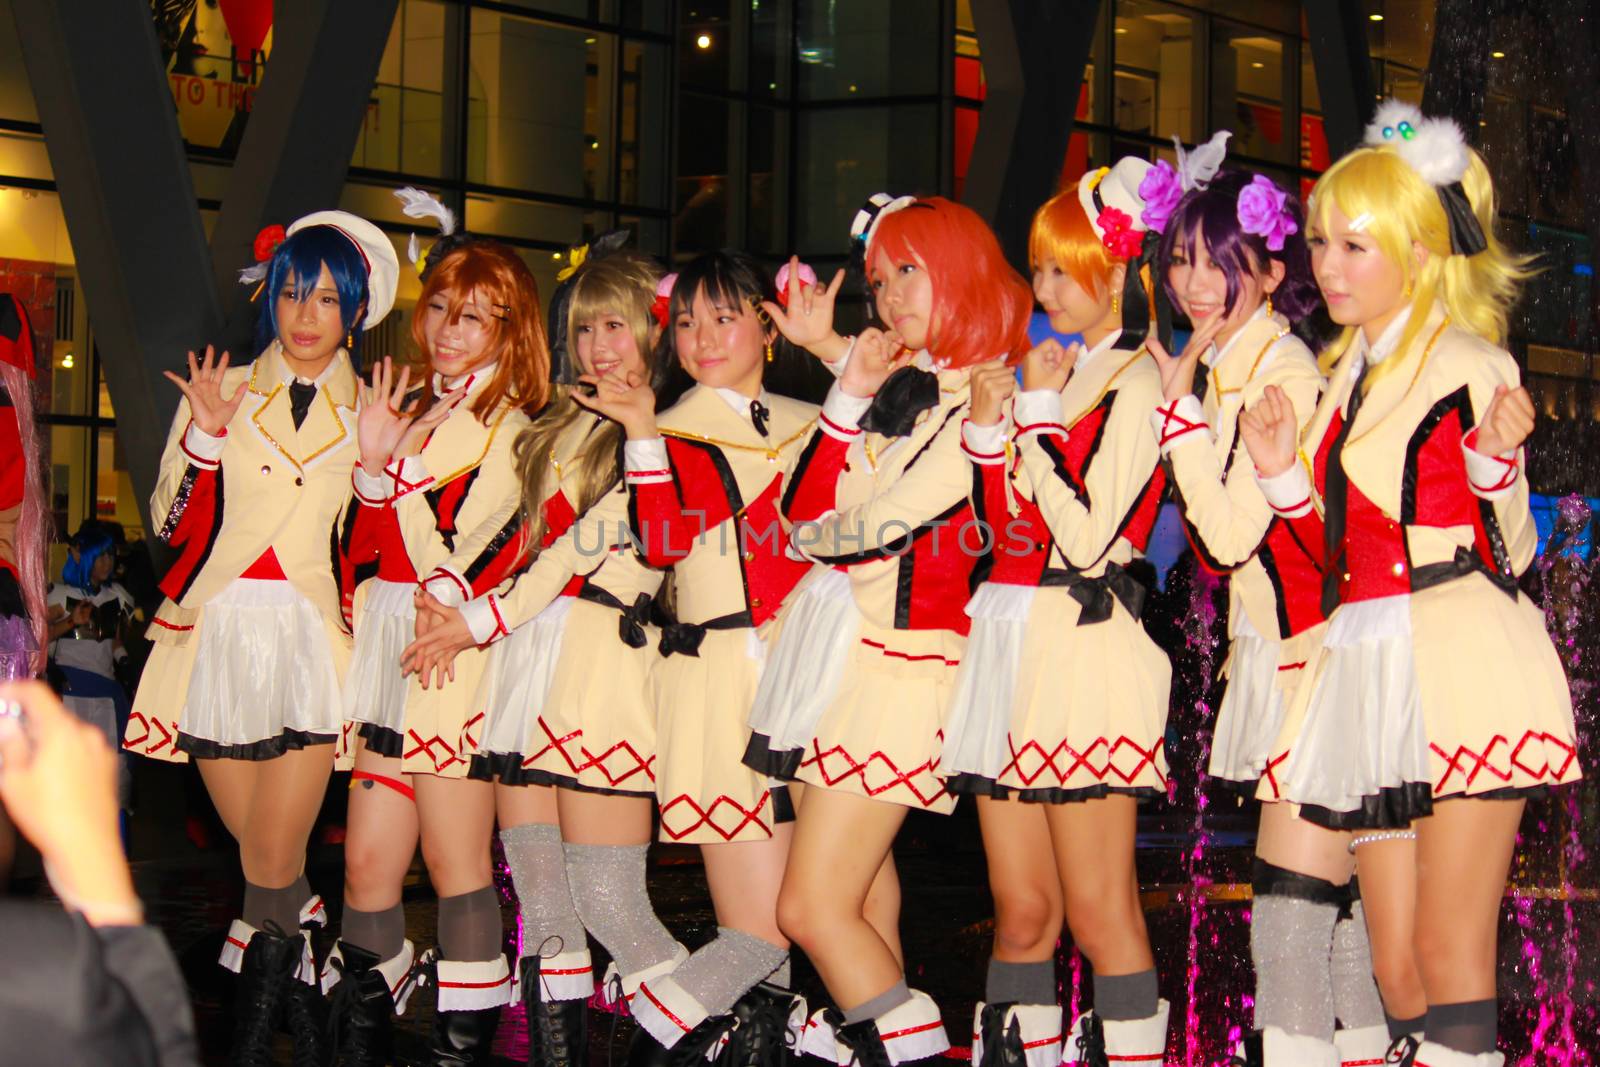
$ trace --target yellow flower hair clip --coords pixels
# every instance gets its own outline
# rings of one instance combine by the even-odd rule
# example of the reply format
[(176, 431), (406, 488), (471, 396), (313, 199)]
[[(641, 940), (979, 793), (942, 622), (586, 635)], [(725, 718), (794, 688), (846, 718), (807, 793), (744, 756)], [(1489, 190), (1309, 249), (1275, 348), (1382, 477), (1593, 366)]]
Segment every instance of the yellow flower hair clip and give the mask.
[(558, 282), (567, 281), (585, 261), (589, 250), (589, 244), (585, 244), (573, 247), (569, 252), (569, 265), (563, 268), (556, 276)]

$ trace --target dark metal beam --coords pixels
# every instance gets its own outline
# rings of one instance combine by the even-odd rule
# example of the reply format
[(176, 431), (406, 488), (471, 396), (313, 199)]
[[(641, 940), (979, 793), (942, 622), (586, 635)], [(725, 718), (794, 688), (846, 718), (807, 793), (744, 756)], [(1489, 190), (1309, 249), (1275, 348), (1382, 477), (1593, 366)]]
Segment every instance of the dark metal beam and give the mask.
[(1074, 126), (1076, 109), (1101, 5), (1100, 0), (972, 0), (972, 12), (981, 50), (987, 90), (962, 199), (991, 223), (1013, 265), (1027, 271), (1027, 236), (1033, 213), (1056, 189)]
[(254, 235), (265, 220), (286, 221), (309, 210), (336, 206), (398, 0), (278, 0), (274, 52), (243, 139), (215, 231), (215, 257), (208, 246), (147, 0), (97, 0), (93, 16), (58, 0), (13, 0), (11, 5), (106, 378), (118, 416), (118, 437), (142, 512), (155, 481), (166, 429), (179, 398), (160, 371), (182, 368), (185, 352), (213, 342), (224, 346), (247, 339), (251, 312), (234, 272), (248, 261)]
[(1337, 159), (1360, 143), (1363, 131), (1375, 111), (1376, 94), (1367, 42), (1368, 22), (1359, 0), (1305, 0), (1304, 6), (1328, 145), (1332, 159)]
[(177, 404), (177, 391), (161, 378), (160, 369), (181, 367), (185, 351), (219, 335), (221, 316), (209, 256), (169, 85), (162, 66), (149, 5), (143, 0), (99, 0), (91, 18), (80, 6), (44, 0), (13, 0), (11, 6), (90, 317), (119, 422), (118, 437), (148, 530), (147, 498), (156, 478), (166, 429)]

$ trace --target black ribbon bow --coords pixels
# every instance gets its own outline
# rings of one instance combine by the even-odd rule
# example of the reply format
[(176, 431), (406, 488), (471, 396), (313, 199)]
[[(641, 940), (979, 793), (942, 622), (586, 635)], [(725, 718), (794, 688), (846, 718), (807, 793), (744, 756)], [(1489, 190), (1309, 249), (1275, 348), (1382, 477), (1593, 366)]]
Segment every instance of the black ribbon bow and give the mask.
[(632, 605), (622, 605), (619, 610), (619, 637), (626, 646), (636, 649), (644, 648), (647, 643), (646, 624), (649, 620), (653, 597), (645, 593), (639, 593)]
[(1487, 241), (1478, 219), (1474, 213), (1461, 181), (1437, 186), (1437, 191), (1448, 220), (1452, 252), (1468, 257), (1487, 250)]
[(691, 623), (671, 622), (662, 627), (658, 650), (663, 657), (678, 654), (698, 657), (698, 651), (708, 630), (705, 626)]
[(1469, 576), (1474, 573), (1481, 573), (1497, 588), (1515, 602), (1519, 591), (1517, 579), (1514, 574), (1499, 571), (1489, 565), (1478, 552), (1465, 546), (1458, 546), (1451, 560), (1419, 566), (1412, 570), (1411, 585), (1413, 591), (1420, 591), (1445, 582)]
[(300, 428), (318, 391), (316, 383), (305, 383), (297, 379), (290, 383), (291, 414), (296, 431)]
[[(1143, 269), (1150, 268), (1152, 278), (1156, 277), (1155, 264), (1159, 251), (1161, 234), (1151, 230), (1144, 232), (1140, 254), (1127, 262), (1121, 303), (1122, 331), (1113, 348), (1119, 350), (1136, 351), (1150, 334), (1151, 324), (1150, 308), (1151, 298), (1146, 291), (1142, 274)], [(1171, 329), (1171, 308), (1163, 286), (1157, 282), (1154, 286), (1155, 324), (1157, 339), (1170, 345)]]
[(770, 410), (758, 400), (751, 400), (750, 405), (750, 413), (753, 425), (757, 433), (765, 437), (768, 433), (768, 427), (767, 420), (770, 414)]
[(1070, 596), (1080, 604), (1080, 613), (1077, 622), (1079, 626), (1102, 623), (1111, 619), (1115, 602), (1121, 602), (1128, 613), (1136, 620), (1140, 619), (1147, 592), (1143, 585), (1118, 564), (1108, 563), (1103, 577), (1090, 578), (1076, 572), (1047, 571), (1041, 580), (1041, 585), (1058, 585), (1066, 588)]
[(862, 429), (889, 437), (901, 437), (911, 431), (921, 413), (937, 405), (939, 398), (938, 375), (912, 366), (905, 366), (892, 373), (880, 388), (860, 423)]

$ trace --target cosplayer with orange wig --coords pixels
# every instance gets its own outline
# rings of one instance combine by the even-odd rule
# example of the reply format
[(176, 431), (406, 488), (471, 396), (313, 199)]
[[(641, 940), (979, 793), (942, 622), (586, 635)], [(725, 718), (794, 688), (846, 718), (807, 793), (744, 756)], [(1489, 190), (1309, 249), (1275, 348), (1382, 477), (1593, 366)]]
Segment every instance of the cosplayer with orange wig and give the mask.
[(898, 935), (898, 890), (889, 849), (909, 809), (949, 813), (956, 803), (935, 774), (943, 726), (969, 623), (964, 611), (974, 572), (987, 565), (991, 539), (973, 519), (973, 471), (963, 454), (961, 436), (974, 368), (991, 367), (1004, 375), (1026, 349), (1027, 285), (1008, 265), (992, 232), (973, 211), (945, 199), (878, 196), (859, 213), (851, 230), (862, 251), (875, 311), (881, 323), (848, 342), (833, 331), (833, 304), (842, 276), (823, 289), (804, 289), (791, 277), (787, 308), (768, 307), (781, 331), (825, 361), (839, 378), (788, 477), (782, 501), (794, 550), (819, 563), (788, 607), (752, 712), (746, 765), (803, 784), (794, 841), (779, 903), (779, 923), (815, 964), (838, 1008), (808, 1032), (813, 1051), (841, 1062), (906, 1063), (938, 1055), (948, 1046), (937, 1007), (925, 994), (907, 989)]
[[(1165, 732), (1170, 664), (1139, 623), (1145, 590), (1124, 568), (1148, 543), (1163, 483), (1147, 416), (1161, 396), (1158, 370), (1142, 346), (1150, 309), (1135, 258), (1150, 244), (1138, 189), (1149, 163), (1128, 157), (1055, 196), (1038, 211), (1029, 240), (1034, 292), (1058, 334), (1081, 334), (1084, 343), (1064, 348), (1052, 338), (1029, 351), (1023, 361), (1021, 393), (1009, 372), (976, 371), (964, 449), (980, 486), (974, 501), (987, 525), (1002, 530), (992, 568), (966, 608), (973, 627), (958, 677), (939, 770), (951, 792), (976, 795), (997, 914), (995, 947), (975, 1025), (974, 1049), (1045, 1066), (1162, 1057), (1167, 1023), (1139, 901), (1133, 846), (1138, 799), (1166, 794)], [(1053, 958), (1063, 918), (1095, 972), (1095, 1007), (1074, 1023), (1064, 1048)]]
[(393, 1015), (402, 1010), (416, 956), (406, 934), (400, 892), (419, 840), (439, 903), (438, 998), (433, 1055), (458, 1063), (486, 1063), (501, 1007), (512, 999), (512, 977), (502, 951), (499, 903), (492, 881), (490, 846), (496, 820), (493, 785), (465, 777), (485, 724), (473, 701), (485, 654), (472, 649), (456, 663), (453, 682), (427, 689), (401, 671), (401, 653), (415, 634), (418, 585), (440, 601), (456, 605), (500, 584), (520, 561), (524, 546), (515, 532), (504, 537), (500, 553), (488, 560), (459, 559), (458, 536), (471, 541), (485, 523), (505, 525), (520, 503), (521, 485), (512, 445), (546, 397), (549, 362), (536, 283), (517, 253), (502, 244), (453, 233), (453, 217), (431, 197), (406, 189), (401, 198), (441, 216), (446, 234), (429, 250), (411, 330), (427, 375), (420, 399), (408, 401), (411, 368), (382, 361), (365, 391), (358, 426), (361, 460), (354, 473), (355, 498), (340, 528), (340, 547), (356, 643), (345, 691), (348, 738), (357, 748), (349, 809), (343, 927), (323, 984), (332, 987), (343, 1062), (386, 1062)]

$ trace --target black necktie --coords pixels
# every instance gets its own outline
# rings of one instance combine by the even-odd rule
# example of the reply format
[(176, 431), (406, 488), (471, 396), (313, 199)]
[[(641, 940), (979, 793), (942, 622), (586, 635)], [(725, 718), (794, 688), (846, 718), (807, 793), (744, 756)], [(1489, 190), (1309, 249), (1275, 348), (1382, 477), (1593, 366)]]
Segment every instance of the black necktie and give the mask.
[(1324, 616), (1330, 615), (1340, 602), (1340, 589), (1346, 563), (1345, 529), (1347, 508), (1348, 479), (1342, 464), (1342, 452), (1352, 428), (1363, 399), (1362, 386), (1369, 366), (1365, 362), (1355, 376), (1344, 421), (1329, 451), (1326, 462), (1324, 498), (1325, 546), (1327, 563), (1323, 581), (1321, 605)]
[(297, 379), (290, 384), (291, 408), (292, 417), (296, 430), (300, 428), (317, 393), (318, 389), (315, 383), (304, 383)]
[(881, 386), (859, 424), (863, 429), (889, 437), (903, 436), (911, 431), (922, 412), (938, 404), (940, 395), (937, 375), (909, 365), (892, 373)]
[(757, 433), (764, 437), (768, 435), (767, 419), (770, 414), (769, 409), (758, 400), (751, 400), (750, 405), (750, 413), (753, 425)]

